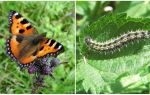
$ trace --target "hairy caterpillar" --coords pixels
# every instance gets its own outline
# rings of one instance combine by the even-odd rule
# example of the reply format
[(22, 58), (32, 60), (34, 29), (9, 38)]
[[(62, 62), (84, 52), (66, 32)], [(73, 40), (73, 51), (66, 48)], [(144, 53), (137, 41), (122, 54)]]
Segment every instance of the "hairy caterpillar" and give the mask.
[(122, 35), (117, 38), (109, 40), (105, 42), (98, 42), (94, 40), (90, 37), (88, 36), (89, 37), (85, 37), (85, 42), (89, 48), (90, 47), (92, 49), (97, 50), (95, 51), (106, 52), (111, 52), (111, 51), (113, 52), (115, 50), (120, 50), (120, 48), (124, 47), (122, 46), (127, 46), (128, 43), (134, 41), (140, 40), (141, 39), (145, 39), (150, 37), (150, 32), (146, 30), (147, 31), (143, 30), (137, 30), (135, 31), (130, 31), (129, 33)]

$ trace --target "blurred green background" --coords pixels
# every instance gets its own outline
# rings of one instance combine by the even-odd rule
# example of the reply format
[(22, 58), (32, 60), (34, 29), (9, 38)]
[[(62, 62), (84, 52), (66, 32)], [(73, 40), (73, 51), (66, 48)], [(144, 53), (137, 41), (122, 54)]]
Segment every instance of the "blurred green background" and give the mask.
[(65, 52), (59, 55), (58, 58), (63, 62), (67, 62), (67, 64), (62, 64), (57, 67), (54, 71), (53, 74), (55, 78), (56, 79), (52, 79), (49, 75), (45, 77), (45, 81), (44, 83), (46, 87), (42, 87), (42, 88), (38, 90), (38, 93), (74, 93), (75, 87), (74, 89), (75, 81), (75, 73), (74, 69), (75, 65), (75, 55), (74, 51), (75, 49), (74, 47), (75, 43), (74, 38), (75, 40), (75, 24), (74, 9), (75, 11), (74, 5), (75, 7), (74, 2), (44, 2), (38, 1), (40, 2), (35, 2), (27, 1), (29, 2), (21, 1), (22, 2), (16, 1), (17, 2), (12, 1), (8, 2), (4, 2), (0, 2), (0, 55), (0, 93), (1, 93), (22, 94), (26, 93), (31, 94), (33, 79), (32, 80), (33, 75), (28, 74), (27, 70), (22, 72), (18, 68), (16, 63), (12, 61), (11, 60), (5, 53), (6, 49), (5, 48), (5, 41), (7, 36), (8, 38), (10, 34), (8, 28), (8, 15), (10, 10), (14, 10), (18, 12), (24, 16), (37, 30), (40, 33), (46, 32), (47, 33), (47, 37), (52, 38), (59, 42), (63, 44), (65, 48)]
[[(101, 17), (108, 14), (109, 13), (117, 14), (120, 13), (127, 13), (128, 16), (135, 17), (150, 17), (150, 5), (149, 7), (150, 3), (149, 0), (146, 0), (142, 1), (108, 1), (110, 2), (102, 1), (98, 2), (90, 1), (77, 1), (76, 6), (76, 10), (77, 26), (77, 34), (79, 33), (78, 31), (81, 31), (84, 27), (85, 26), (89, 25), (93, 22), (97, 20)], [(106, 7), (108, 7), (108, 6), (112, 7), (113, 10), (111, 11), (105, 11)]]
[(94, 39), (98, 41), (106, 41), (113, 38), (132, 30), (144, 29), (145, 30), (150, 30), (150, 2), (147, 0), (142, 1), (87, 1), (77, 1), (76, 6), (76, 16), (77, 26), (76, 30), (77, 30), (76, 42), (77, 48), (76, 47), (77, 55), (76, 89), (76, 93), (150, 93), (150, 56), (150, 43), (149, 38), (146, 42), (142, 41), (138, 45), (137, 43), (133, 45), (129, 44), (129, 46), (120, 52), (115, 52), (114, 54), (108, 53), (107, 55), (101, 54), (98, 52), (90, 50), (85, 44), (84, 39), (86, 36), (90, 36)]

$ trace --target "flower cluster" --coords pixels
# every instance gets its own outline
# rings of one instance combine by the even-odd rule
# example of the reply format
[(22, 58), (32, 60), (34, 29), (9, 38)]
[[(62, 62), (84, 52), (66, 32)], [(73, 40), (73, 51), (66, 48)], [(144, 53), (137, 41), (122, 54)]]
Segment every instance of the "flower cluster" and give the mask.
[(44, 80), (44, 76), (47, 75), (51, 75), (49, 76), (53, 77), (52, 73), (54, 69), (57, 65), (61, 64), (60, 60), (57, 58), (52, 58), (50, 61), (49, 58), (42, 58), (41, 60), (37, 60), (34, 65), (30, 66), (28, 69), (29, 74), (35, 74), (35, 78), (33, 80), (33, 84), (32, 93), (36, 93), (36, 90), (38, 90), (38, 88), (43, 86)]

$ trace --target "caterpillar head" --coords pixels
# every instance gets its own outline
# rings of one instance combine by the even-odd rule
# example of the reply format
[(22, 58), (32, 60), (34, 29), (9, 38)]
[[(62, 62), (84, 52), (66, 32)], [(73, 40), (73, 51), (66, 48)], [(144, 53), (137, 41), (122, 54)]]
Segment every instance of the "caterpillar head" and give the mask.
[(92, 37), (89, 36), (85, 37), (85, 42), (86, 44), (90, 44), (91, 40), (91, 38)]

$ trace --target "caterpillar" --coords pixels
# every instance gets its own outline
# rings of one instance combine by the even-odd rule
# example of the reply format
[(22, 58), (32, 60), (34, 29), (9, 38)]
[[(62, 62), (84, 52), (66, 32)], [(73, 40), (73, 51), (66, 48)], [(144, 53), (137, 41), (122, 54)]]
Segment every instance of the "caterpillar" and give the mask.
[(85, 42), (89, 48), (93, 49), (100, 52), (111, 52), (111, 51), (113, 52), (115, 50), (121, 50), (119, 49), (123, 47), (124, 46), (128, 46), (126, 45), (130, 42), (137, 41), (141, 39), (145, 39), (150, 37), (150, 32), (146, 30), (147, 31), (143, 30), (138, 30), (134, 31), (131, 31), (126, 34), (124, 34), (116, 38), (103, 42), (99, 42), (95, 40), (94, 40), (89, 36), (85, 37)]

